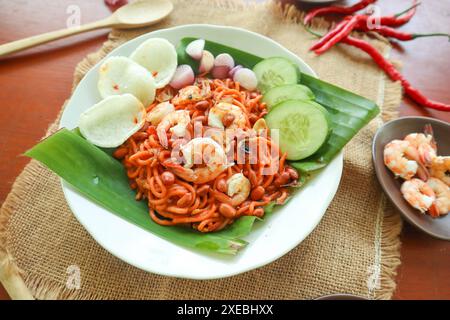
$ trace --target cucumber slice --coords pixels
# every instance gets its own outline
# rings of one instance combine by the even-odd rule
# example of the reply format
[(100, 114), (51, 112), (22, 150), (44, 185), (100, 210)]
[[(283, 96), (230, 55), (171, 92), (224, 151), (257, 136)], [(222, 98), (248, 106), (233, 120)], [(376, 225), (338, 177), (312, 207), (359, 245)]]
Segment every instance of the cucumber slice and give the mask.
[(268, 91), (264, 95), (262, 101), (266, 103), (269, 110), (274, 106), (279, 103), (288, 100), (314, 100), (315, 96), (311, 90), (307, 87), (303, 85), (297, 84), (292, 84), (290, 85), (285, 85), (273, 88)]
[(256, 75), (258, 82), (258, 88), (261, 92), (265, 93), (270, 89), (276, 87), (288, 84), (297, 84), (300, 80), (300, 73), (299, 68), (287, 59), (280, 57), (271, 57), (263, 60), (255, 65), (253, 69)]
[(329, 136), (331, 125), (330, 117), (326, 109), (314, 102), (301, 100), (288, 100), (278, 104), (266, 115), (265, 119), (267, 124), (270, 129), (279, 129), (279, 145), (282, 152), (287, 152), (287, 160), (301, 160), (315, 153), (325, 142)]

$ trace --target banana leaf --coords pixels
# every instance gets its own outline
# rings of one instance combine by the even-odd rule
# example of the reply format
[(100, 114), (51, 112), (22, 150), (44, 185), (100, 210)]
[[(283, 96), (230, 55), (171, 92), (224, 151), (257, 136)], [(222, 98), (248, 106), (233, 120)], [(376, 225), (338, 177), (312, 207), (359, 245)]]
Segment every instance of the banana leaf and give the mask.
[[(230, 54), (233, 58), (236, 65), (242, 65), (248, 68), (252, 68), (259, 62), (264, 59), (257, 56), (243, 51), (238, 49), (234, 48), (218, 43), (212, 41), (206, 40), (204, 49), (209, 51), (215, 56), (222, 53), (226, 53)], [(189, 43), (197, 39), (193, 37), (186, 37), (182, 38), (177, 46), (178, 65), (187, 64), (191, 66), (194, 70), (198, 70), (199, 62), (193, 59), (187, 54), (185, 49)]]
[(38, 160), (67, 182), (81, 194), (124, 219), (158, 236), (181, 246), (224, 254), (235, 254), (248, 243), (243, 240), (239, 239), (249, 233), (256, 217), (241, 217), (231, 227), (216, 233), (203, 234), (190, 228), (163, 226), (155, 223), (149, 216), (149, 211), (146, 201), (135, 201), (135, 191), (130, 189), (125, 170), (121, 163), (102, 150), (91, 144), (75, 132), (66, 129), (62, 129), (44, 140), (25, 153), (25, 155)]
[[(298, 161), (291, 161), (290, 164), (299, 171), (308, 172), (322, 168), (328, 164), (358, 132), (362, 128), (380, 112), (379, 107), (373, 102), (363, 97), (341, 88), (306, 74), (302, 72), (300, 83), (308, 87), (312, 90), (316, 97), (315, 101), (323, 106), (330, 112), (332, 120), (332, 132), (329, 138), (323, 146), (314, 154), (306, 159)], [(242, 65), (248, 68), (252, 68), (264, 58), (230, 47), (221, 44), (206, 40), (205, 45), (205, 49), (209, 51), (215, 56), (221, 53), (229, 53), (234, 59), (236, 64)], [(185, 50), (188, 44), (197, 38), (188, 37), (180, 40), (177, 47), (178, 59), (178, 64), (189, 64), (194, 70), (198, 70), (198, 62), (187, 55)]]
[[(249, 233), (256, 219), (255, 217), (242, 217), (225, 230), (210, 234), (203, 234), (189, 228), (160, 226), (148, 217), (148, 207), (145, 201), (135, 201), (135, 192), (130, 189), (125, 170), (120, 162), (111, 157), (110, 152), (93, 146), (75, 131), (61, 129), (24, 154), (39, 161), (62, 178), (83, 195), (124, 219), (158, 236), (181, 246), (224, 254), (235, 254), (247, 244), (242, 238)], [(303, 73), (300, 83), (309, 87), (316, 96), (316, 101), (324, 106), (333, 116), (333, 130), (327, 143), (308, 159), (290, 163), (296, 168), (305, 172), (318, 169), (326, 165), (360, 129), (379, 113), (379, 108), (371, 101)], [(206, 41), (205, 48), (214, 54), (228, 53), (234, 57), (236, 63), (251, 68), (263, 58), (214, 42)], [(185, 51), (186, 46), (196, 38), (183, 38), (177, 48), (178, 64), (189, 64), (197, 71), (198, 62), (190, 58)], [(274, 203), (264, 209), (270, 215), (274, 208)]]
[(315, 101), (324, 106), (331, 113), (332, 128), (332, 132), (329, 138), (321, 148), (316, 153), (309, 157), (300, 161), (291, 162), (292, 166), (302, 171), (310, 171), (320, 169), (330, 162), (357, 133), (362, 128), (380, 112), (379, 107), (373, 102), (363, 97), (350, 92), (346, 90), (306, 74), (302, 74), (301, 83), (311, 89), (316, 96)]

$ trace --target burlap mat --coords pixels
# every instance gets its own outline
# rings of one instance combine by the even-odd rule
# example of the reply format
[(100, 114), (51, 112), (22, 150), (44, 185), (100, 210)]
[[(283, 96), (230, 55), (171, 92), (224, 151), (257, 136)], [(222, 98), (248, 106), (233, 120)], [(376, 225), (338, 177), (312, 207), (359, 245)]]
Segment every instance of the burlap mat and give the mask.
[[(395, 288), (395, 271), (400, 262), (399, 247), (400, 217), (387, 209), (384, 197), (375, 178), (371, 158), (371, 142), (374, 132), (383, 120), (379, 117), (373, 121), (352, 140), (345, 149), (345, 163), (342, 181), (336, 196), (320, 224), (306, 240), (282, 258), (266, 266), (241, 275), (219, 280), (199, 281), (172, 278), (150, 274), (128, 265), (102, 249), (75, 219), (67, 206), (62, 193), (59, 179), (35, 161), (31, 161), (18, 178), (1, 210), (0, 221), (0, 278), (12, 298), (48, 298), (153, 299), (304, 299), (332, 293), (350, 293), (372, 298), (389, 299)], [(88, 69), (113, 48), (140, 34), (157, 29), (188, 23), (207, 23), (238, 26), (263, 34), (277, 41), (301, 57), (315, 69), (321, 78), (353, 91), (377, 102), (383, 109), (384, 120), (395, 112), (401, 97), (400, 86), (389, 81), (368, 57), (354, 49), (341, 46), (318, 58), (306, 50), (315, 40), (296, 23), (301, 14), (290, 6), (284, 10), (274, 4), (243, 5), (234, 1), (179, 1), (175, 1), (175, 10), (168, 19), (151, 28), (130, 32), (112, 32), (109, 40), (99, 52), (90, 55), (80, 63), (75, 72), (74, 85), (78, 83)], [(80, 267), (81, 274), (81, 289), (71, 289), (66, 286), (73, 265)], [(385, 41), (371, 40), (379, 49), (388, 54), (390, 47)], [(50, 132), (56, 129), (56, 122), (50, 127)]]

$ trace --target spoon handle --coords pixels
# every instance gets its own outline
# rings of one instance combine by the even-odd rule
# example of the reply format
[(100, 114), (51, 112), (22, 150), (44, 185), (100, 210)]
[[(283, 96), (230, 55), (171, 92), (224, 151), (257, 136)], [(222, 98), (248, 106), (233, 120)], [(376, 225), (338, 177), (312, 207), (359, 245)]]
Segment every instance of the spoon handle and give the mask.
[(111, 20), (105, 19), (83, 25), (79, 27), (76, 27), (54, 31), (42, 34), (0, 45), (0, 57), (16, 52), (45, 43), (77, 34), (97, 29), (108, 27), (112, 25)]

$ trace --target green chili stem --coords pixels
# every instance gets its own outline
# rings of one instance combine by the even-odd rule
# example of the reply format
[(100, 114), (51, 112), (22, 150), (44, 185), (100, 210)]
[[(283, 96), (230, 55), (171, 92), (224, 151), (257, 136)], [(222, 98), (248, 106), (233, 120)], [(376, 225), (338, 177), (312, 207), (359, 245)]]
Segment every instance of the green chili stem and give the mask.
[(412, 34), (412, 37), (413, 39), (421, 37), (426, 37), (443, 36), (448, 37), (449, 42), (450, 40), (450, 34), (444, 33), (429, 33), (425, 34)]
[(419, 6), (420, 4), (421, 6), (421, 2), (419, 2), (411, 6), (405, 10), (401, 12), (394, 15), (394, 17), (398, 18), (399, 17), (413, 9)]

